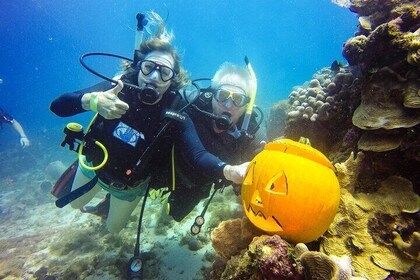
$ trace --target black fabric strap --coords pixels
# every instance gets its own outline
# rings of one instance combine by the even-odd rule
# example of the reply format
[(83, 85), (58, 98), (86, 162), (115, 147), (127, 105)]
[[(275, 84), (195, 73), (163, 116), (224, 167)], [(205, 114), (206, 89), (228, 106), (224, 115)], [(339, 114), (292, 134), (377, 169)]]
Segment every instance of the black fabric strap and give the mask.
[(96, 184), (98, 182), (98, 178), (96, 175), (93, 179), (84, 185), (64, 196), (57, 200), (55, 203), (58, 208), (62, 208), (73, 201), (90, 191)]

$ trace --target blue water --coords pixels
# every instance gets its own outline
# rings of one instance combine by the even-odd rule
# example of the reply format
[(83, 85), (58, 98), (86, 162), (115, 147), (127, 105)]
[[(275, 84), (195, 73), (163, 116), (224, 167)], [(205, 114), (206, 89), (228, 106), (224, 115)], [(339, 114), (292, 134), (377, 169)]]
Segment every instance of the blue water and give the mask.
[[(92, 85), (102, 80), (83, 69), (78, 62), (79, 56), (85, 52), (98, 51), (109, 52), (131, 57), (134, 43), (135, 14), (140, 11), (155, 10), (165, 18), (168, 13), (168, 27), (174, 31), (176, 38), (175, 43), (182, 55), (185, 67), (193, 78), (211, 77), (221, 63), (228, 61), (244, 65), (243, 59), (245, 55), (249, 57), (258, 79), (258, 90), (257, 103), (266, 109), (274, 102), (288, 97), (292, 87), (310, 79), (315, 71), (330, 65), (333, 60), (343, 60), (341, 53), (343, 43), (355, 33), (358, 19), (349, 10), (335, 5), (329, 0), (270, 0), (260, 1), (254, 0), (242, 1), (238, 0), (200, 1), (189, 0), (167, 1), (87, 0), (83, 1), (61, 0), (13, 0), (0, 2), (0, 78), (5, 81), (0, 87), (0, 105), (21, 122), (30, 137), (43, 133), (61, 136), (61, 131), (56, 129), (68, 121), (54, 116), (48, 109), (49, 103), (59, 94)], [(118, 71), (119, 60), (104, 58), (100, 62), (100, 72), (111, 76)], [(5, 129), (0, 132), (0, 141), (6, 141), (9, 134)], [(84, 120), (88, 118), (79, 116), (75, 119)]]

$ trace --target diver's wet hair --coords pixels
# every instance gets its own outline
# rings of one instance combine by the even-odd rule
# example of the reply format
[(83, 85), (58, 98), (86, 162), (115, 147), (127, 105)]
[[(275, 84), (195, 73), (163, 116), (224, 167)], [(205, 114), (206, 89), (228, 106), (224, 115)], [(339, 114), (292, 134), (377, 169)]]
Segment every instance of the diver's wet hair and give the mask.
[(231, 85), (236, 86), (243, 89), (249, 97), (251, 93), (255, 87), (255, 83), (251, 76), (246, 68), (227, 62), (224, 62), (219, 68), (215, 74), (211, 81), (211, 88), (217, 89), (223, 85)]

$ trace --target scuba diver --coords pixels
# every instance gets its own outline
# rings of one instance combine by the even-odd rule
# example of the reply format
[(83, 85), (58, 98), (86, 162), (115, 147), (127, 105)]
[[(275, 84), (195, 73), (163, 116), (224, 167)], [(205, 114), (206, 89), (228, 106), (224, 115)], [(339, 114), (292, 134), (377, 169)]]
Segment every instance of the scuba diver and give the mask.
[[(250, 161), (263, 147), (267, 140), (265, 133), (260, 126), (261, 120), (257, 122), (256, 113), (253, 113), (247, 131), (242, 131), (241, 128), (247, 108), (250, 102), (250, 97), (256, 85), (247, 69), (230, 63), (224, 63), (219, 68), (211, 80), (211, 87), (201, 90), (200, 95), (195, 101), (193, 106), (189, 107), (187, 111), (193, 121), (199, 137), (205, 148), (211, 153), (217, 156), (222, 160), (234, 164), (240, 164)], [(177, 149), (175, 153), (175, 179), (176, 185), (170, 194), (167, 203), (167, 213), (177, 221), (181, 221), (203, 199), (208, 197), (214, 180), (206, 176), (190, 163), (181, 150)], [(172, 185), (168, 182), (151, 181), (152, 186), (157, 184)], [(238, 193), (240, 185), (235, 185), (234, 190)], [(163, 176), (156, 176), (157, 180)]]
[[(241, 184), (249, 163), (231, 166), (205, 150), (198, 137), (191, 119), (181, 110), (187, 106), (178, 90), (185, 85), (188, 80), (185, 72), (180, 64), (180, 58), (171, 43), (172, 35), (167, 32), (165, 28), (161, 28), (155, 36), (141, 43), (133, 61), (120, 77), (116, 86), (109, 82), (103, 82), (87, 89), (61, 95), (51, 103), (50, 108), (57, 116), (65, 117), (88, 111), (97, 112), (84, 136), (83, 146), (79, 146), (79, 154), (81, 158), (75, 174), (70, 193), (59, 199), (55, 204), (60, 207), (70, 203), (73, 208), (79, 209), (86, 205), (101, 188), (110, 193), (109, 210), (106, 221), (107, 229), (113, 233), (118, 233), (126, 224), (132, 212), (143, 195), (148, 192), (150, 179), (164, 165), (163, 161), (170, 158), (171, 149), (174, 144), (183, 152), (189, 161), (196, 169), (212, 178), (220, 178)], [(73, 141), (68, 141), (62, 144), (68, 144), (72, 149)]]
[(26, 135), (25, 131), (22, 126), (17, 120), (7, 113), (1, 108), (0, 109), (0, 127), (4, 128), (3, 127), (3, 123), (8, 124), (12, 126), (17, 133), (19, 133), (20, 139), (19, 138), (20, 145), (24, 148), (28, 147), (31, 143)]
[(20, 137), (20, 143), (23, 149), (29, 146), (30, 142), (26, 135), (26, 134), (23, 128), (19, 122), (1, 108), (0, 109), (0, 124), (2, 128), (2, 124), (10, 124), (19, 135)]
[[(211, 86), (200, 90), (199, 96), (194, 101), (187, 111), (193, 122), (198, 135), (206, 150), (223, 160), (232, 164), (241, 164), (249, 161), (262, 150), (267, 140), (265, 132), (260, 126), (262, 119), (262, 112), (260, 112), (260, 120), (257, 122), (257, 114), (253, 112), (247, 132), (241, 131), (241, 127), (251, 95), (256, 86), (247, 69), (230, 63), (224, 63), (219, 67), (211, 81)], [(161, 193), (163, 197), (168, 196), (166, 212), (178, 222), (188, 215), (201, 200), (208, 197), (215, 179), (202, 174), (188, 159), (181, 149), (175, 147), (174, 160), (173, 166), (170, 165), (171, 159), (163, 162), (167, 166), (162, 166), (157, 170), (150, 183), (152, 188), (157, 190), (163, 187), (172, 186), (166, 193)], [(88, 212), (102, 217), (106, 216), (110, 198), (106, 198), (97, 205), (83, 208), (82, 212)], [(175, 184), (171, 182), (172, 175), (171, 170), (175, 171)], [(234, 185), (235, 192), (239, 194), (238, 185)], [(183, 97), (188, 100), (188, 96)]]
[[(5, 124), (11, 125), (18, 134), (19, 134), (20, 138), (20, 143), (23, 148), (30, 146), (30, 142), (26, 135), (26, 134), (23, 128), (19, 122), (1, 108), (0, 109), (0, 126), (2, 129), (2, 125)], [(3, 84), (3, 79), (0, 79), (0, 84)]]

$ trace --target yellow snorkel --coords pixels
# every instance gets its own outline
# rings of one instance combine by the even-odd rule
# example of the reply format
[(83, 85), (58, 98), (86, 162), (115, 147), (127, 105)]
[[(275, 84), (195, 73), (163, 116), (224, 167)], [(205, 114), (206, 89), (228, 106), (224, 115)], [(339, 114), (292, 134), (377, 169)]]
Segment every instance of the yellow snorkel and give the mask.
[(244, 118), (242, 125), (241, 130), (245, 132), (247, 131), (254, 106), (256, 96), (257, 88), (257, 81), (256, 76), (254, 72), (247, 56), (245, 56), (245, 62), (249, 73), (251, 77), (254, 81), (255, 82), (255, 86), (253, 90), (250, 94), (250, 99)]

